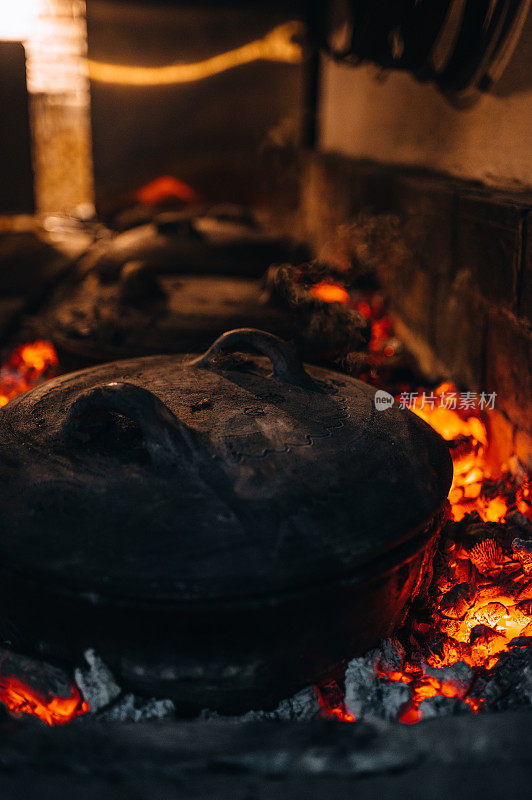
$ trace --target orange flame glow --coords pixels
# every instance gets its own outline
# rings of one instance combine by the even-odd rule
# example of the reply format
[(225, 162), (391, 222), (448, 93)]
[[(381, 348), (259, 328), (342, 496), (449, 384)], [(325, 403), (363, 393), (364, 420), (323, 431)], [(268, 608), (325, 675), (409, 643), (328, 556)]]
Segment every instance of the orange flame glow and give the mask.
[(316, 297), (328, 303), (338, 302), (336, 303), (348, 304), (350, 300), (349, 294), (345, 288), (339, 284), (324, 281), (316, 284), (310, 287), (310, 292)]
[(328, 716), (333, 717), (338, 720), (344, 722), (352, 722), (356, 721), (355, 716), (346, 711), (344, 706), (339, 707), (335, 707), (327, 709)]
[[(482, 519), (487, 522), (503, 522), (508, 509), (508, 504), (503, 493), (493, 496), (488, 496), (485, 491), (485, 483), (493, 477), (486, 458), (488, 439), (486, 427), (480, 415), (473, 413), (462, 414), (458, 411), (436, 405), (434, 408), (428, 407), (418, 398), (412, 410), (438, 432), (446, 440), (453, 443), (451, 454), (453, 458), (453, 481), (449, 496), (454, 520), (459, 521), (468, 512), (477, 511)], [(445, 393), (456, 392), (456, 388), (451, 382), (445, 382), (432, 393), (439, 398)], [(527, 514), (527, 504), (522, 504), (522, 513)], [(505, 466), (501, 465), (501, 473), (505, 472)], [(527, 487), (523, 487), (523, 491), (527, 493)]]
[(0, 367), (0, 407), (4, 406), (10, 400), (31, 388), (41, 381), (53, 377), (58, 363), (57, 355), (51, 343), (44, 341), (37, 341), (32, 343), (21, 345), (15, 348)]
[(73, 684), (71, 696), (67, 698), (55, 697), (46, 698), (32, 688), (26, 685), (13, 676), (5, 677), (0, 675), (0, 700), (12, 712), (16, 714), (20, 713), (29, 714), (37, 717), (49, 725), (61, 725), (70, 721), (75, 717), (86, 713), (90, 710), (87, 702), (83, 700), (77, 687)]
[(172, 176), (167, 175), (156, 178), (136, 191), (133, 196), (135, 201), (148, 205), (155, 205), (165, 203), (172, 200), (178, 200), (187, 203), (193, 203), (201, 201), (202, 197), (193, 190), (190, 186)]
[(315, 691), (318, 703), (321, 710), (321, 716), (328, 719), (334, 719), (343, 722), (352, 722), (356, 721), (355, 716), (348, 711), (342, 699), (338, 685), (335, 681), (325, 686), (319, 688), (315, 686)]
[[(518, 564), (482, 531), (479, 544), (467, 551), (457, 543), (451, 543), (447, 568), (435, 587), (436, 595), (427, 621), (418, 624), (427, 640), (443, 642), (436, 652), (431, 651), (426, 660), (428, 667), (443, 668), (461, 661), (478, 670), (489, 672), (497, 663), (502, 653), (509, 651), (512, 641), (528, 633), (532, 625), (532, 612), (518, 603), (516, 598), (531, 598), (532, 584)], [(487, 460), (488, 434), (484, 416), (475, 409), (455, 409), (440, 401), (449, 393), (458, 393), (452, 382), (445, 382), (432, 392), (420, 392), (411, 410), (429, 424), (449, 443), (453, 464), (453, 482), (448, 496), (454, 522), (460, 522), (468, 514), (476, 512), (483, 523), (505, 521), (510, 509), (516, 510), (532, 521), (532, 497), (530, 481), (525, 478), (519, 487), (503, 463), (495, 476)], [(412, 725), (422, 718), (421, 703), (431, 697), (460, 698), (475, 714), (483, 709), (484, 700), (462, 693), (451, 683), (428, 674), (423, 662), (407, 659), (401, 672), (376, 672), (381, 679), (409, 684), (412, 693), (410, 701), (399, 717), (400, 722)], [(354, 305), (372, 324), (371, 353), (387, 355), (386, 350), (393, 340), (393, 325), (390, 317), (369, 298)], [(340, 697), (333, 695), (332, 701), (319, 688), (317, 692), (323, 716), (353, 722)], [(459, 610), (447, 607), (450, 589), (461, 585), (475, 588), (474, 599)], [(426, 396), (432, 394), (436, 399), (434, 403), (425, 403)]]

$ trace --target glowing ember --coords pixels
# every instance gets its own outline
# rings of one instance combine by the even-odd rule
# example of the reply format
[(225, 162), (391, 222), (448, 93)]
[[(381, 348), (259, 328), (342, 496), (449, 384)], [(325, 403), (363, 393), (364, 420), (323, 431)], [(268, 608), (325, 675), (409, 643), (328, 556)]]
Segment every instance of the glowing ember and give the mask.
[(44, 341), (37, 341), (30, 344), (20, 345), (14, 349), (6, 360), (0, 367), (0, 407), (4, 406), (10, 400), (41, 382), (54, 376), (58, 362), (57, 355), (51, 343)]
[(335, 718), (340, 721), (345, 722), (352, 722), (357, 721), (353, 715), (346, 711), (344, 706), (339, 707), (327, 708), (327, 715)]
[(476, 511), (485, 522), (503, 522), (510, 504), (516, 504), (525, 516), (530, 516), (530, 498), (528, 482), (518, 488), (508, 472), (507, 466), (502, 464), (498, 476), (493, 476), (486, 458), (488, 439), (486, 427), (479, 412), (456, 410), (440, 406), (438, 402), (445, 402), (444, 398), (457, 393), (456, 387), (451, 383), (444, 383), (432, 392), (437, 399), (433, 409), (418, 398), (412, 410), (427, 422), (450, 443), (454, 469), (453, 482), (449, 495), (454, 521), (460, 521), (466, 513)]
[(348, 712), (344, 704), (342, 693), (337, 683), (334, 681), (320, 688), (315, 687), (318, 704), (321, 709), (321, 716), (331, 719), (335, 719), (344, 722), (355, 722), (355, 716)]
[(313, 285), (310, 289), (311, 293), (316, 297), (326, 302), (331, 303), (335, 302), (344, 304), (348, 304), (350, 300), (349, 294), (345, 288), (338, 284), (326, 282), (325, 281)]
[(134, 199), (139, 202), (148, 205), (164, 204), (170, 201), (177, 200), (187, 203), (199, 202), (202, 198), (192, 188), (185, 183), (171, 176), (160, 176), (136, 191), (134, 195)]
[(52, 697), (48, 698), (42, 696), (36, 691), (12, 676), (8, 677), (0, 676), (0, 700), (11, 712), (29, 714), (38, 717), (50, 726), (64, 724), (70, 721), (75, 717), (88, 712), (90, 710), (87, 702), (82, 700), (80, 693), (77, 687), (73, 685), (70, 698)]
[(392, 357), (396, 353), (398, 341), (394, 336), (392, 318), (387, 314), (383, 296), (377, 292), (367, 295), (361, 296), (354, 292), (350, 294), (342, 284), (324, 280), (310, 286), (310, 291), (312, 295), (327, 303), (341, 303), (357, 311), (366, 319), (371, 321), (371, 336), (368, 348), (369, 353), (367, 361), (370, 370), (379, 366), (382, 360)]
[[(444, 398), (457, 390), (451, 383), (445, 383), (428, 393), (435, 398), (433, 403), (422, 402), (423, 392), (419, 391), (413, 410), (448, 441), (454, 465), (453, 483), (448, 497), (453, 518), (444, 528), (434, 560), (434, 573), (431, 584), (423, 598), (418, 599), (407, 623), (398, 635), (407, 654), (400, 671), (382, 671), (376, 668), (376, 675), (382, 680), (407, 684), (411, 692), (411, 700), (400, 713), (399, 720), (407, 724), (417, 723), (422, 717), (423, 700), (436, 697), (455, 699), (477, 713), (483, 709), (484, 700), (474, 686), (488, 681), (500, 658), (532, 635), (532, 554), (519, 536), (519, 525), (527, 525), (532, 518), (532, 495), (529, 479), (516, 480), (506, 464), (494, 475), (487, 461), (488, 436), (484, 416), (475, 409), (455, 409), (445, 404)], [(88, 704), (82, 700), (78, 688), (73, 684), (70, 698), (46, 697), (13, 676), (0, 677), (0, 699), (12, 712), (36, 715), (49, 725), (62, 724), (89, 710)], [(17, 347), (0, 368), (0, 406), (53, 374), (57, 366), (57, 355), (50, 343), (40, 341)], [(370, 355), (376, 365), (394, 353), (393, 326), (378, 295), (358, 301), (351, 300), (345, 289), (337, 284), (323, 283), (312, 287), (313, 293), (330, 302), (347, 302), (373, 321)], [(342, 689), (333, 682), (315, 689), (322, 716), (352, 723), (356, 717), (346, 708)], [(459, 664), (472, 672), (471, 686), (461, 687), (445, 671)], [(518, 519), (518, 529), (511, 520)]]
[[(523, 526), (532, 519), (532, 496), (529, 478), (516, 479), (504, 463), (495, 475), (487, 462), (488, 435), (484, 415), (478, 410), (449, 407), (445, 400), (458, 390), (448, 382), (431, 391), (418, 390), (418, 398), (410, 409), (427, 422), (448, 442), (454, 465), (453, 483), (448, 497), (453, 518), (444, 529), (434, 561), (434, 577), (425, 597), (420, 600), (399, 636), (405, 646), (407, 656), (401, 671), (375, 671), (382, 680), (408, 684), (412, 698), (399, 715), (400, 722), (411, 724), (422, 719), (422, 702), (431, 697), (454, 698), (476, 713), (482, 710), (485, 701), (474, 688), (475, 681), (488, 681), (502, 654), (520, 646), (532, 633), (532, 558), (511, 521), (517, 513)], [(357, 309), (373, 322), (370, 352), (392, 355), (393, 327), (390, 319), (380, 308), (376, 314), (371, 298), (357, 302)], [(323, 687), (317, 690), (323, 716), (350, 721), (354, 720), (344, 706), (342, 693), (330, 695)], [(435, 676), (433, 672), (460, 665), (472, 671), (471, 685), (464, 689), (444, 675)], [(430, 404), (422, 399), (428, 395), (435, 398)], [(367, 378), (376, 382), (374, 373)]]

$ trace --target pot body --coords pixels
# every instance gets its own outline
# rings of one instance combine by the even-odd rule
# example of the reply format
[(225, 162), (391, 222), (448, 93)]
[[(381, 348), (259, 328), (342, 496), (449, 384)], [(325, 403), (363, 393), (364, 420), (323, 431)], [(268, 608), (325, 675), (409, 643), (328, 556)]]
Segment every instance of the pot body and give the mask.
[[(267, 333), (246, 329), (225, 334), (200, 358), (157, 357), (117, 362), (55, 379), (15, 399), (0, 411), (0, 506), (0, 594), (4, 639), (20, 652), (34, 652), (75, 663), (87, 647), (95, 647), (129, 689), (173, 698), (185, 711), (208, 707), (228, 713), (271, 706), (304, 685), (324, 679), (341, 661), (361, 653), (394, 630), (427, 571), (452, 477), (451, 458), (441, 438), (406, 409), (377, 410), (373, 388), (353, 379), (318, 367), (304, 367), (287, 344)], [(233, 349), (261, 351), (260, 357), (226, 355)]]
[(153, 608), (131, 609), (116, 605), (94, 606), (88, 598), (61, 598), (50, 594), (45, 586), (25, 583), (23, 592), (14, 575), (2, 574), (0, 596), (2, 610), (0, 634), (17, 651), (34, 654), (72, 667), (82, 662), (84, 650), (94, 647), (117, 677), (122, 688), (142, 696), (172, 698), (180, 715), (194, 715), (206, 708), (230, 715), (240, 714), (252, 709), (268, 711), (303, 687), (340, 677), (346, 661), (367, 651), (381, 639), (392, 635), (402, 622), (414, 597), (430, 582), (432, 560), (439, 531), (439, 516), (412, 541), (364, 568), (363, 572), (348, 579), (271, 599), (267, 605), (212, 604), (181, 614), (155, 602)]

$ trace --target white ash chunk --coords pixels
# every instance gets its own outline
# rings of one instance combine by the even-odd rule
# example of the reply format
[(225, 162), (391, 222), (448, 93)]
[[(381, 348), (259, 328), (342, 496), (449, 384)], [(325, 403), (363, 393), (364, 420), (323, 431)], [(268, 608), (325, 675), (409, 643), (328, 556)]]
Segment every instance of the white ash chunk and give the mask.
[(454, 664), (440, 668), (434, 668), (422, 662), (422, 664), (425, 675), (432, 677), (452, 688), (460, 698), (465, 697), (472, 683), (474, 675), (474, 671), (469, 665), (462, 661), (459, 661)]
[(400, 718), (401, 713), (409, 704), (412, 698), (412, 695), (410, 686), (400, 681), (390, 681), (380, 680), (380, 699), (382, 706), (382, 718), (389, 721), (396, 721)]
[(132, 694), (127, 694), (112, 706), (98, 715), (98, 719), (108, 721), (131, 722), (140, 722), (153, 719), (162, 719), (175, 714), (175, 707), (173, 702), (169, 699), (158, 700), (154, 698), (147, 700), (139, 698)]
[(201, 713), (199, 718), (206, 721), (219, 720), (230, 721), (236, 723), (267, 720), (294, 721), (307, 721), (315, 718), (319, 714), (320, 709), (315, 691), (312, 687), (306, 687), (291, 698), (283, 700), (273, 711), (251, 710), (243, 715), (231, 717), (222, 715), (215, 711), (204, 709)]
[(306, 721), (312, 719), (318, 714), (320, 710), (316, 693), (312, 687), (307, 687), (299, 692), (291, 698), (282, 701), (274, 712), (275, 718), (284, 721)]
[(93, 649), (89, 649), (83, 653), (88, 666), (76, 668), (74, 672), (75, 681), (81, 692), (84, 699), (89, 705), (91, 712), (95, 713), (107, 706), (120, 695), (121, 690), (116, 682), (113, 674)]
[(376, 671), (376, 664), (379, 658), (378, 651), (373, 650), (365, 657), (353, 659), (347, 667), (345, 678), (345, 703), (347, 710), (359, 720), (364, 719), (378, 718), (388, 720), (397, 720), (402, 710), (411, 701), (411, 690), (408, 684), (379, 677)]
[(471, 706), (459, 698), (453, 697), (436, 696), (424, 699), (418, 707), (423, 721), (434, 718), (472, 712)]

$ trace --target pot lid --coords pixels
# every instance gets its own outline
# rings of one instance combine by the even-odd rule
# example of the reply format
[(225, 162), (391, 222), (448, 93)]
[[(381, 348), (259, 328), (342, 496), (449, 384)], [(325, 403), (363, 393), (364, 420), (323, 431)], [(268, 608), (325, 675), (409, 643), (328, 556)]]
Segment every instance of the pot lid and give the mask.
[(313, 296), (307, 291), (291, 295), (288, 302), (281, 302), (274, 292), (265, 291), (263, 280), (225, 275), (157, 274), (143, 262), (129, 262), (123, 267), (116, 281), (102, 281), (96, 270), (76, 272), (60, 287), (44, 315), (44, 326), (55, 345), (61, 350), (99, 361), (106, 361), (144, 355), (191, 352), (207, 346), (226, 330), (244, 325), (263, 329), (294, 341), (300, 351), (310, 360), (339, 357), (367, 348), (371, 331), (368, 321), (357, 311), (342, 304), (327, 302)]
[(108, 232), (96, 241), (82, 260), (83, 269), (94, 269), (103, 280), (114, 280), (119, 276), (121, 268), (129, 262), (141, 261), (157, 272), (206, 274), (261, 275), (270, 263), (282, 261), (289, 257), (306, 256), (306, 248), (267, 232), (245, 210), (228, 206), (218, 206), (205, 213), (199, 214), (190, 211), (162, 212), (152, 220), (119, 233)]
[[(323, 368), (303, 366), (286, 344), (273, 335), (247, 328), (226, 333), (201, 357), (158, 356), (112, 363), (60, 377), (17, 397), (0, 411), (0, 500), (3, 512), (0, 524), (0, 564), (23, 580), (45, 581), (54, 592), (81, 594), (96, 603), (111, 599), (128, 604), (181, 603), (265, 598), (359, 573), (365, 563), (414, 536), (441, 509), (451, 483), (452, 463), (444, 441), (418, 417), (396, 405), (377, 411), (373, 387)], [(236, 355), (237, 350), (261, 355)]]
[(291, 326), (289, 315), (267, 303), (261, 281), (237, 276), (170, 274), (156, 276), (141, 262), (131, 262), (125, 266), (117, 282), (101, 282), (93, 270), (61, 287), (48, 310), (45, 324), (54, 343), (64, 350), (103, 360), (120, 359), (132, 356), (188, 351), (192, 348), (206, 346), (226, 330), (246, 324), (256, 325), (289, 336)]

